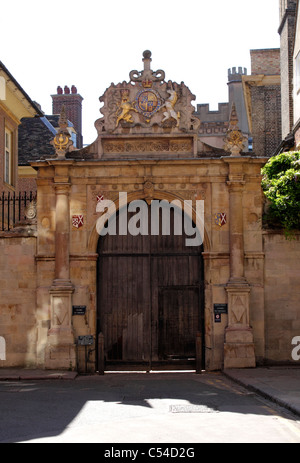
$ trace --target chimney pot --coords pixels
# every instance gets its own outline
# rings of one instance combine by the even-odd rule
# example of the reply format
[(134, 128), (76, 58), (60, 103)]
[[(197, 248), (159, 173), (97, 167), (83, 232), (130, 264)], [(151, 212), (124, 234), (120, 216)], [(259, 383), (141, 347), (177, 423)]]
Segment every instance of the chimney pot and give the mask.
[(72, 94), (77, 94), (77, 90), (76, 86), (72, 85), (71, 90)]
[(65, 86), (64, 89), (64, 93), (66, 94), (70, 94), (70, 90), (68, 86)]
[(62, 94), (63, 92), (62, 88), (59, 86), (57, 88), (57, 94)]

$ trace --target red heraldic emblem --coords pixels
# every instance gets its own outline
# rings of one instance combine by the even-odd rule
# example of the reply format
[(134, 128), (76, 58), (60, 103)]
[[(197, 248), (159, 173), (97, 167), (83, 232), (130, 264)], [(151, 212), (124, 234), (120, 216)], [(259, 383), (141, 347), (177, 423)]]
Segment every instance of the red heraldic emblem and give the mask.
[(72, 223), (73, 227), (78, 228), (82, 227), (84, 223), (84, 219), (83, 215), (73, 215), (72, 218)]

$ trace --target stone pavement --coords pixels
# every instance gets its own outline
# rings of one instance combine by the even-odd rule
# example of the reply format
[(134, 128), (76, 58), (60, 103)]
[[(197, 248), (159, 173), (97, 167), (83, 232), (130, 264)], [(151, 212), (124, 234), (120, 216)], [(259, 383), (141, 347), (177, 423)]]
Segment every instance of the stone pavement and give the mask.
[(239, 369), (225, 370), (223, 373), (228, 377), (250, 390), (259, 394), (283, 407), (300, 416), (300, 364), (299, 367), (295, 366), (285, 367), (260, 367), (252, 369)]
[[(223, 374), (234, 381), (252, 391), (261, 395), (279, 405), (300, 416), (300, 364), (299, 366), (281, 367), (262, 367), (246, 369), (232, 369), (223, 371)], [(77, 372), (65, 371), (41, 370), (23, 369), (0, 369), (0, 381), (37, 380), (75, 380), (78, 376)]]

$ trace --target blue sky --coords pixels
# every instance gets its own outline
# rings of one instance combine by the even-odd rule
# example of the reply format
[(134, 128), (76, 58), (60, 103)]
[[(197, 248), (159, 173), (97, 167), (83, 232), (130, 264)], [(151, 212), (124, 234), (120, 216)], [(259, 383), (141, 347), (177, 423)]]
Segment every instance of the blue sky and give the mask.
[(40, 103), (44, 112), (52, 114), (51, 94), (55, 94), (57, 86), (75, 85), (83, 98), (83, 132), (85, 144), (93, 142), (96, 137), (94, 122), (101, 116), (99, 98), (110, 84), (129, 80), (129, 72), (133, 69), (142, 70), (142, 52), (147, 49), (152, 50), (152, 70), (163, 69), (166, 74), (166, 80), (183, 81), (197, 97), (195, 103), (210, 103), (210, 110), (217, 109), (218, 102), (228, 102), (227, 81), (227, 70), (232, 67), (246, 67), (250, 75), (250, 49), (278, 48), (280, 43), (278, 34), (279, 20), (279, 0), (213, 0), (171, 0), (153, 0), (149, 3), (139, 0), (123, 1), (83, 0), (64, 1), (17, 0), (5, 3), (1, 6), (0, 49), (0, 59), (32, 99)]

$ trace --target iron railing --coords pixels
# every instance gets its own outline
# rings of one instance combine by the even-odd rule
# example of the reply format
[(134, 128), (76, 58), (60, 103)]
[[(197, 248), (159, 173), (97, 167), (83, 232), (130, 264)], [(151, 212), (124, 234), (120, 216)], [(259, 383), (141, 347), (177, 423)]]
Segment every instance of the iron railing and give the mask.
[(2, 192), (4, 193), (0, 193), (0, 231), (8, 231), (12, 229), (17, 223), (22, 221), (26, 219), (25, 212), (27, 207), (32, 201), (36, 199), (36, 193), (30, 192), (9, 193)]

